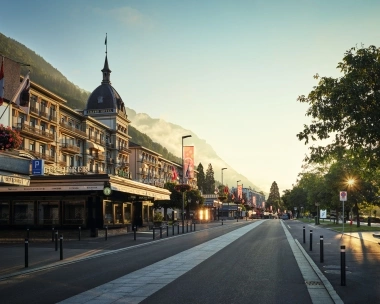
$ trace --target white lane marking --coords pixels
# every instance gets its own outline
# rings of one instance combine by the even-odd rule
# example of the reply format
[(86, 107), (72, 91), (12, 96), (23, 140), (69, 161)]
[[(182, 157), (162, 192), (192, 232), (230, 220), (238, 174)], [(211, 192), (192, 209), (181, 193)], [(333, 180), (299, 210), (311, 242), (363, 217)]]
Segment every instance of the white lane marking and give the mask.
[(333, 303), (343, 304), (343, 302), (330, 283), (306, 252), (304, 250), (299, 242), (291, 236), (290, 232), (286, 229), (286, 225), (282, 224), (285, 233), (287, 237), (288, 241), (300, 270), (302, 275), (306, 282), (317, 282), (324, 283), (321, 285), (306, 285), (310, 296), (313, 303), (322, 303), (326, 304)]
[(154, 293), (201, 263), (234, 241), (258, 226), (265, 221), (258, 221), (238, 229), (187, 250), (129, 274), (60, 302), (60, 304), (83, 304), (96, 303), (109, 304), (119, 300), (125, 303), (139, 303)]

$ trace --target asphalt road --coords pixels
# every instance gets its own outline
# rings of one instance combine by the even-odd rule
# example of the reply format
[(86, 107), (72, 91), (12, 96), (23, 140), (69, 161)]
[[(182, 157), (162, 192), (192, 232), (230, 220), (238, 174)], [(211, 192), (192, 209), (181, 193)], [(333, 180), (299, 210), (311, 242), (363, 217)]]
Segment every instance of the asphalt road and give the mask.
[(304, 281), (284, 233), (279, 220), (269, 220), (238, 239), (222, 250), (186, 274), (160, 290), (141, 303), (153, 303), (162, 304), (170, 302), (175, 303), (200, 303), (204, 304), (225, 303), (235, 304), (240, 303), (312, 303)]
[[(313, 303), (299, 265), (290, 245), (289, 236), (299, 244), (331, 284), (344, 303), (380, 303), (380, 244), (342, 235), (329, 230), (295, 221), (265, 220), (258, 226), (237, 238), (207, 259), (145, 299), (142, 303), (297, 303)], [(0, 280), (0, 302), (8, 304), (17, 303), (55, 303), (68, 299), (67, 304), (73, 296), (84, 293), (92, 292), (93, 288), (127, 275), (201, 244), (225, 235), (253, 222), (242, 221), (238, 223), (230, 221), (224, 225), (215, 225), (208, 229), (164, 239), (152, 241), (151, 234), (139, 234), (137, 242), (121, 237), (114, 237), (107, 242), (101, 239), (67, 243), (64, 248), (73, 254), (73, 258), (62, 264), (56, 263), (55, 267), (45, 267), (51, 262), (41, 261), (35, 265), (42, 265), (35, 272), (14, 274)], [(339, 268), (341, 255), (340, 245), (346, 245), (346, 286), (341, 286)], [(16, 258), (2, 250), (0, 266), (8, 261), (9, 269), (18, 269), (10, 263)], [(324, 262), (320, 262), (320, 235), (324, 237)], [(38, 250), (52, 249), (52, 243), (38, 244)], [(309, 231), (313, 229), (312, 250), (310, 250)], [(305, 225), (306, 239), (303, 244), (303, 229)], [(111, 303), (134, 303), (121, 300)], [(99, 257), (94, 257), (90, 253), (99, 253)], [(107, 303), (100, 301), (93, 301), (90, 303)], [(78, 262), (78, 256), (84, 259)], [(281, 223), (286, 225), (285, 231)]]

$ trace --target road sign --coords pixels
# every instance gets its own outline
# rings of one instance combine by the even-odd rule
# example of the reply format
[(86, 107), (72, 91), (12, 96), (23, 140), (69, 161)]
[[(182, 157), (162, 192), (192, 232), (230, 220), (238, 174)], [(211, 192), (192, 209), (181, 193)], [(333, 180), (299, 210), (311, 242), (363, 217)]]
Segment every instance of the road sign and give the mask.
[(345, 191), (340, 191), (340, 201), (347, 201), (347, 192)]

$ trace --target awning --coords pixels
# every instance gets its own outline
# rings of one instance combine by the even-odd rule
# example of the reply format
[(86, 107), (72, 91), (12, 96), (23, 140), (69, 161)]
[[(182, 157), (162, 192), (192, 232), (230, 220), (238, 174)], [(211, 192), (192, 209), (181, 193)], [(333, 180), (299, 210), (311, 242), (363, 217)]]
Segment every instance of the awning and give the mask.
[(88, 143), (88, 147), (89, 149), (93, 149), (103, 152), (105, 151), (103, 147), (95, 143), (89, 142)]
[[(111, 189), (117, 191), (133, 194), (143, 196), (151, 197), (157, 200), (170, 200), (170, 195), (167, 190), (160, 191), (160, 188), (154, 189), (154, 187), (151, 187), (151, 189), (143, 189), (130, 186), (126, 185), (121, 185), (113, 183), (111, 183)], [(163, 193), (163, 192), (167, 192), (168, 193)]]

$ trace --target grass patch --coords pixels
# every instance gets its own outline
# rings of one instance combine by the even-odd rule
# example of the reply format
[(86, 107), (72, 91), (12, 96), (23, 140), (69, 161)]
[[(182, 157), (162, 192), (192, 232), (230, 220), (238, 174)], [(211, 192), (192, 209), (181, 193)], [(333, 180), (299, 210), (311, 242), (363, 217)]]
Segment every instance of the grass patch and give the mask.
[[(344, 232), (375, 232), (380, 231), (380, 227), (369, 226), (365, 223), (361, 223), (359, 228), (358, 226), (357, 228), (356, 222), (353, 222), (351, 226), (347, 221), (344, 226)], [(342, 232), (343, 227), (343, 223), (341, 222), (338, 224), (334, 224), (334, 222), (329, 220), (322, 220), (321, 218), (320, 222), (320, 226), (319, 224), (318, 226), (329, 229), (339, 232)], [(298, 221), (309, 224), (315, 224), (315, 219), (311, 220), (303, 218), (299, 218)]]

